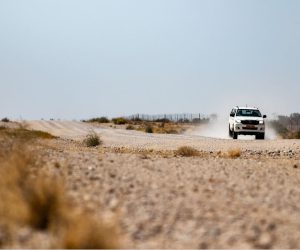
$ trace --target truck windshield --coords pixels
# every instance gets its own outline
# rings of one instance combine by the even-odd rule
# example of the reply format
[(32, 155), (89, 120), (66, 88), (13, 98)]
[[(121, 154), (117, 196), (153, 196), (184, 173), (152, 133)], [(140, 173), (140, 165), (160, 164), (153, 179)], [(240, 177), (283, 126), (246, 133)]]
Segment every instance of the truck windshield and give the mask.
[(247, 116), (256, 117), (260, 117), (262, 116), (259, 110), (245, 109), (239, 109), (237, 112), (236, 116)]

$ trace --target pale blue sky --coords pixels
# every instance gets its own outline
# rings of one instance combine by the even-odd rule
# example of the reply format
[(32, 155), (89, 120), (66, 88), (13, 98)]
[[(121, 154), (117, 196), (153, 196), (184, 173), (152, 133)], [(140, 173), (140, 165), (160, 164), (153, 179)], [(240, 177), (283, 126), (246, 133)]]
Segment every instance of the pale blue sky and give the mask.
[(22, 118), (29, 119), (51, 118), (77, 119), (103, 115), (113, 116), (137, 113), (150, 113), (154, 114), (187, 112), (196, 113), (228, 112), (233, 105), (249, 104), (261, 107), (263, 113), (287, 113), (300, 111), (300, 1), (296, 0), (242, 0), (209, 0), (205, 1), (197, 0), (110, 0), (104, 1), (81, 0), (40, 0), (32, 1), (0, 0), (0, 117)]

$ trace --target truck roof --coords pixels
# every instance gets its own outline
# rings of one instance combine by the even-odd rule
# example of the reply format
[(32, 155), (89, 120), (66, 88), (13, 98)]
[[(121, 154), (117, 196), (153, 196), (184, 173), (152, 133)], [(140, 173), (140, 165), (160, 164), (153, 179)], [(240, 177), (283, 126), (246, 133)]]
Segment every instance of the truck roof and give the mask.
[(237, 106), (234, 108), (241, 109), (247, 109), (254, 110), (258, 110), (258, 108), (256, 107), (247, 107), (241, 106), (243, 107)]

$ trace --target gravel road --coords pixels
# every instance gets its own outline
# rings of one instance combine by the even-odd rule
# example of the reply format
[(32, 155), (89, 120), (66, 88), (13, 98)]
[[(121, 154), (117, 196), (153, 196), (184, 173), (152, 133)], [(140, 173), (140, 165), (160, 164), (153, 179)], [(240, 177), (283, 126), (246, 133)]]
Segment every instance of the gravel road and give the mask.
[[(128, 240), (125, 247), (142, 248), (300, 248), (300, 140), (267, 140), (263, 141), (247, 140), (235, 140), (209, 138), (193, 135), (172, 135), (152, 134), (104, 126), (96, 126), (85, 123), (69, 121), (27, 121), (29, 128), (47, 131), (62, 138), (54, 142), (52, 149), (48, 149), (49, 164), (60, 162), (63, 171), (67, 170), (67, 181), (70, 194), (79, 202), (83, 202), (93, 210), (118, 212), (122, 228)], [(157, 150), (175, 150), (180, 146), (191, 146), (208, 154), (202, 157), (180, 157), (176, 156), (164, 157), (160, 155), (148, 155), (136, 153), (113, 153), (101, 149), (120, 147)], [(92, 149), (86, 148), (77, 143), (92, 129), (99, 134), (104, 144), (99, 148)], [(240, 148), (242, 153), (241, 157), (234, 159), (216, 156), (215, 152), (224, 152), (233, 148)]]
[(97, 125), (73, 121), (28, 121), (27, 124), (30, 128), (38, 130), (46, 131), (54, 135), (64, 138), (81, 141), (89, 132), (94, 131), (103, 139), (105, 146), (114, 147), (126, 147), (152, 149), (163, 150), (174, 150), (181, 146), (191, 146), (203, 151), (218, 151), (227, 150), (231, 148), (239, 148), (242, 150), (265, 151), (273, 151), (277, 152), (278, 150), (283, 152), (291, 150), (299, 152), (300, 150), (300, 140), (285, 140), (279, 139), (259, 141), (253, 140), (243, 140), (221, 139), (198, 136), (194, 134), (174, 135), (176, 134), (150, 134), (133, 130), (125, 130), (124, 127), (114, 129), (104, 125)]

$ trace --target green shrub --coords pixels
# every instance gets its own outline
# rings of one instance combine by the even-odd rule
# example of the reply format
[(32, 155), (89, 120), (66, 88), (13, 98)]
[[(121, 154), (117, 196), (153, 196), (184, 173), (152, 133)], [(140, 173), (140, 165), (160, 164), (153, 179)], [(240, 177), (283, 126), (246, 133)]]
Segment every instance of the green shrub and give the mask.
[(96, 117), (98, 118), (93, 118), (86, 121), (90, 122), (105, 123), (109, 123), (111, 121), (106, 117)]
[(119, 125), (127, 124), (129, 122), (124, 118), (121, 117), (117, 118), (113, 118), (112, 120), (114, 124)]
[(86, 137), (84, 141), (85, 145), (88, 147), (93, 147), (97, 146), (101, 144), (101, 141), (98, 135), (94, 132), (90, 133), (86, 136)]

